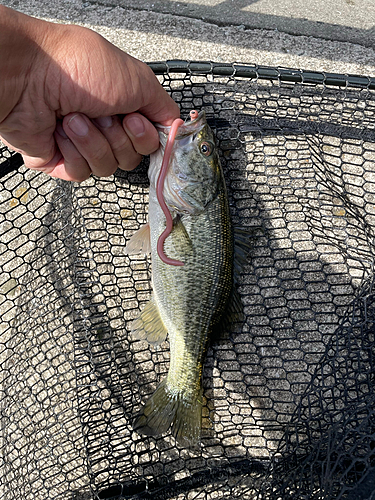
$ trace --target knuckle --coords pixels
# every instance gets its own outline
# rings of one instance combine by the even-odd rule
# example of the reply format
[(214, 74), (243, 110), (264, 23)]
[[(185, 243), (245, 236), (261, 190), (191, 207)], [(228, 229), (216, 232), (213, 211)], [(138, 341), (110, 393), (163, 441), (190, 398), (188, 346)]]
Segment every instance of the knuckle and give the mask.
[(95, 148), (90, 149), (90, 150), (87, 155), (87, 158), (94, 163), (100, 163), (107, 158), (110, 154), (110, 149), (108, 143), (103, 143), (101, 144), (97, 144)]
[(138, 166), (142, 159), (142, 156), (136, 153), (133, 155), (119, 159), (119, 168), (123, 170), (129, 171), (134, 169)]
[(111, 142), (111, 146), (113, 151), (116, 152), (122, 152), (134, 150), (131, 142), (127, 135), (124, 132), (123, 134), (116, 136)]

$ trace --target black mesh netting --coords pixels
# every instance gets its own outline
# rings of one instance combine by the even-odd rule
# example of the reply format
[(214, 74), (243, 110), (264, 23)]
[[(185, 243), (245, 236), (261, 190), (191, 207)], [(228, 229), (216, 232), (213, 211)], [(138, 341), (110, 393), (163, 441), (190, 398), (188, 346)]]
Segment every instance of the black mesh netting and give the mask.
[(235, 224), (252, 232), (252, 251), (239, 283), (246, 320), (232, 329), (229, 338), (209, 347), (204, 370), (203, 438), (199, 450), (178, 448), (170, 434), (157, 439), (140, 436), (131, 429), (133, 417), (167, 371), (169, 355), (167, 343), (157, 350), (129, 336), (129, 326), (151, 295), (150, 264), (146, 257), (124, 257), (124, 246), (131, 235), (147, 218), (147, 162), (132, 173), (118, 172), (110, 178), (93, 178), (79, 184), (56, 180), (24, 168), (19, 156), (1, 148), (0, 349), (1, 460), (0, 499), (70, 500), (143, 498), (156, 499), (375, 499), (375, 348), (374, 250), (375, 244), (375, 81), (368, 78), (236, 65), (179, 62), (153, 64), (164, 86), (181, 106), (183, 118), (192, 109), (205, 109), (218, 141)]

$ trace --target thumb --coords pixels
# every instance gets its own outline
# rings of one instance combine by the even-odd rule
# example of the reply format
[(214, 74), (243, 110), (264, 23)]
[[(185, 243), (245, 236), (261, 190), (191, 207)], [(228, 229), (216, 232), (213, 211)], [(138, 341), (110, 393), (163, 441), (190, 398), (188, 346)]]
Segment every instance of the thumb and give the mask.
[(53, 161), (58, 153), (58, 149), (53, 134), (48, 133), (34, 134), (27, 134), (23, 133), (21, 137), (21, 131), (16, 130), (14, 133), (4, 133), (2, 130), (0, 137), (4, 144), (13, 150), (22, 154), (26, 167), (44, 171), (45, 166), (48, 170), (48, 165)]
[(47, 174), (51, 174), (54, 170), (62, 158), (62, 155), (55, 145), (52, 157), (48, 160), (49, 155), (40, 157), (29, 156), (22, 151), (19, 151), (23, 157), (25, 166), (30, 169), (37, 170), (43, 172)]
[(144, 115), (149, 121), (159, 123), (166, 126), (171, 125), (175, 119), (180, 117), (180, 111), (179, 107), (162, 86), (151, 68), (141, 61), (135, 60), (132, 58), (138, 70), (139, 87), (142, 97), (139, 108), (134, 110)]

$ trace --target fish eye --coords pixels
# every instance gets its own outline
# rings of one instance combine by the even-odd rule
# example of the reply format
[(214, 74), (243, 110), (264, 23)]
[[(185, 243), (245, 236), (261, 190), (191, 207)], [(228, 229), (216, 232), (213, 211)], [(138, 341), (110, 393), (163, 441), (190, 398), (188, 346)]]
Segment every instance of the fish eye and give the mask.
[(205, 156), (209, 156), (212, 154), (213, 150), (213, 146), (211, 143), (207, 142), (202, 142), (200, 145), (200, 152)]

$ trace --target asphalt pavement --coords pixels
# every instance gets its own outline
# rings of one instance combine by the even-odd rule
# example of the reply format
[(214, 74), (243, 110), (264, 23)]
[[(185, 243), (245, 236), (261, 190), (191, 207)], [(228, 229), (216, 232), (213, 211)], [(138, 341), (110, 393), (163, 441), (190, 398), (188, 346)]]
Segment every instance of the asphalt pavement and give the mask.
[(93, 1), (71, 0), (62, 0), (52, 3), (45, 0), (4, 0), (4, 4), (31, 15), (57, 22), (82, 24), (95, 30), (133, 56), (145, 61), (176, 59), (207, 60), (222, 62), (238, 62), (312, 70), (375, 76), (375, 0), (337, 0), (333, 3), (322, 0), (214, 0), (189, 0), (182, 2), (175, 0), (97, 0)]
[[(220, 26), (242, 26), (248, 29), (258, 29), (275, 30), (294, 35), (301, 35), (317, 37), (328, 40), (334, 40), (354, 43), (369, 47), (375, 47), (375, 0), (337, 0), (333, 2), (318, 0), (257, 0), (189, 0), (185, 2), (174, 0), (155, 1), (151, 0), (120, 0), (116, 3), (125, 8), (150, 11), (202, 20)], [(99, 0), (99, 2), (108, 5), (114, 5), (113, 0)]]

